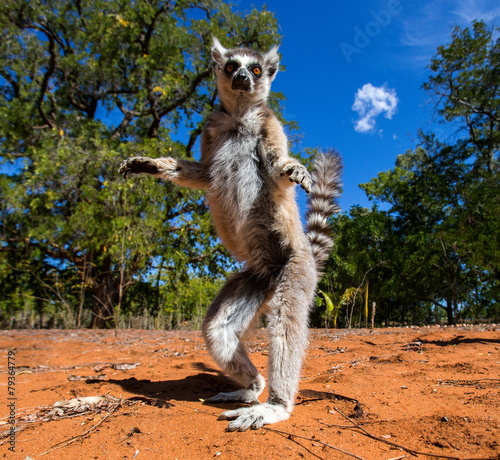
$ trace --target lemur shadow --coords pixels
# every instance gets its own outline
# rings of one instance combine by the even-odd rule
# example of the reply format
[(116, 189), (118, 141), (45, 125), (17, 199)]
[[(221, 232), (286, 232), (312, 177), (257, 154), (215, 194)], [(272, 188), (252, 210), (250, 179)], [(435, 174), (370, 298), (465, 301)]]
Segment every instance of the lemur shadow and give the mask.
[(424, 344), (431, 344), (439, 346), (446, 346), (462, 344), (472, 344), (476, 343), (485, 344), (491, 343), (492, 344), (500, 344), (500, 339), (478, 338), (472, 338), (466, 337), (462, 335), (459, 335), (449, 340), (428, 340), (424, 338), (417, 340)]
[[(101, 384), (106, 383), (120, 386), (124, 390), (130, 393), (155, 399), (166, 403), (172, 400), (191, 402), (203, 400), (210, 398), (220, 392), (234, 391), (239, 388), (220, 371), (208, 367), (203, 363), (195, 363), (193, 367), (202, 372), (182, 379), (176, 380), (152, 381), (148, 379), (143, 379), (139, 380), (134, 377), (122, 379), (111, 379), (105, 380), (89, 379), (85, 381), (88, 384)], [(228, 405), (208, 404), (217, 407), (225, 407)]]

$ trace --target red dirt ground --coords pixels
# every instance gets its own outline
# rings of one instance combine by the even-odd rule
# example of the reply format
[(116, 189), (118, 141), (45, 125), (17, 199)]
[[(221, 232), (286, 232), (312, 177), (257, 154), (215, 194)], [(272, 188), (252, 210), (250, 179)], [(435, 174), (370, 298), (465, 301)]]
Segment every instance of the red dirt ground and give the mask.
[[(236, 433), (225, 432), (227, 422), (216, 420), (220, 412), (236, 405), (205, 405), (201, 400), (233, 387), (210, 359), (199, 332), (120, 330), (116, 337), (113, 331), (91, 330), (70, 331), (46, 330), (0, 331), (0, 458), (17, 459), (203, 459), (350, 459), (383, 460), (409, 458), (500, 459), (500, 326), (490, 325), (470, 327), (399, 328), (368, 330), (311, 330), (311, 341), (303, 371), (296, 408), (291, 419), (266, 429)], [(250, 354), (256, 365), (266, 374), (267, 343), (264, 329), (249, 337)], [(81, 399), (72, 409), (55, 402), (81, 397), (104, 396), (96, 405), (84, 406)], [(9, 402), (16, 411), (16, 433), (10, 438)], [(8, 386), (8, 364), (16, 365), (16, 375)], [(356, 401), (362, 406), (357, 418), (346, 419), (341, 415), (354, 416)], [(330, 399), (333, 393), (352, 399)], [(411, 454), (408, 449), (435, 455)], [(405, 446), (406, 451), (389, 443)]]

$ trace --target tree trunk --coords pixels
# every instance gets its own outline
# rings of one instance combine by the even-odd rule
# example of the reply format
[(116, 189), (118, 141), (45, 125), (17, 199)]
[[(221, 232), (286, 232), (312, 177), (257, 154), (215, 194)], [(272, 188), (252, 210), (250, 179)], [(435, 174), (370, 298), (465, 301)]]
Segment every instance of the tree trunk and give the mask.
[(92, 318), (90, 328), (109, 328), (113, 326), (114, 318), (114, 306), (119, 302), (119, 279), (114, 279), (111, 267), (111, 258), (107, 255), (99, 266), (94, 266), (92, 270), (92, 276), (93, 282), (91, 290), (92, 296)]
[(453, 309), (453, 303), (452, 299), (448, 298), (446, 300), (446, 307), (447, 319), (448, 325), (453, 325), (455, 322), (454, 314)]

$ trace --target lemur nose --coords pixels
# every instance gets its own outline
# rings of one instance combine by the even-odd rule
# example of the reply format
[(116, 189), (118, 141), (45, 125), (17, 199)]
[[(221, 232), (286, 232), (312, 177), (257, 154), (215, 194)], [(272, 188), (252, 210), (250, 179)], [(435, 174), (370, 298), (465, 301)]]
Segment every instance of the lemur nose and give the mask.
[(235, 75), (234, 79), (240, 81), (245, 81), (249, 80), (249, 78), (248, 74), (245, 70), (242, 69)]

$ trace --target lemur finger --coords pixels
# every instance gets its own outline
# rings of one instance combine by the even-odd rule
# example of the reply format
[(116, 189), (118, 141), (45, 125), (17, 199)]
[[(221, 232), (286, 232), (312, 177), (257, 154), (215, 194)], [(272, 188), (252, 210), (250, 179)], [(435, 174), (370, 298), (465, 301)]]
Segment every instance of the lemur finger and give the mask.
[(294, 165), (293, 165), (291, 166), (290, 166), (283, 168), (281, 172), (280, 171), (280, 176), (285, 176), (283, 175), (291, 176), (294, 171)]
[(255, 406), (233, 410), (223, 412), (219, 417), (219, 420), (226, 420), (230, 421), (227, 428), (228, 431), (245, 431), (249, 428), (258, 429), (265, 425), (279, 422), (287, 419), (290, 415), (285, 409), (284, 407), (267, 403), (263, 403)]
[(301, 183), (306, 179), (307, 175), (307, 172), (303, 170), (295, 170), (293, 174), (290, 176), (290, 180), (291, 180), (299, 184), (303, 184)]
[(301, 186), (305, 191), (306, 193), (310, 193), (312, 185), (312, 182), (310, 177), (306, 177), (301, 184)]
[(231, 432), (234, 431), (238, 431), (242, 432), (246, 431), (250, 428), (255, 429), (261, 428), (264, 424), (264, 420), (262, 416), (255, 416), (253, 413), (240, 409), (232, 411), (227, 411), (219, 416), (219, 420), (229, 420), (230, 422), (227, 427), (227, 431)]
[(218, 420), (234, 420), (240, 416), (241, 410), (237, 409), (238, 410), (231, 410), (222, 412), (218, 417)]
[(310, 192), (311, 188), (311, 179), (309, 174), (305, 167), (301, 165), (295, 165), (284, 172), (289, 175), (289, 180), (298, 184), (308, 193)]
[(118, 173), (124, 177), (125, 178), (127, 178), (127, 175), (132, 171), (127, 167), (126, 162), (122, 162), (118, 171)]

